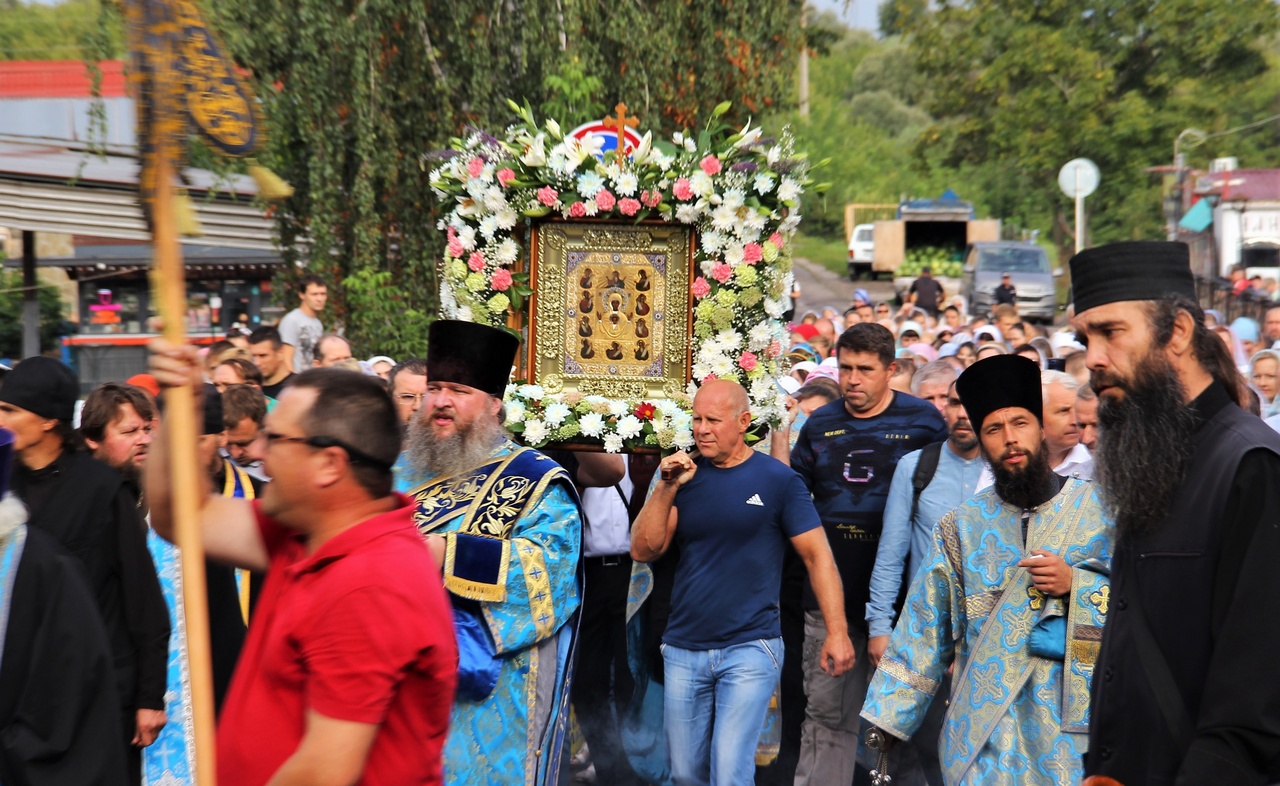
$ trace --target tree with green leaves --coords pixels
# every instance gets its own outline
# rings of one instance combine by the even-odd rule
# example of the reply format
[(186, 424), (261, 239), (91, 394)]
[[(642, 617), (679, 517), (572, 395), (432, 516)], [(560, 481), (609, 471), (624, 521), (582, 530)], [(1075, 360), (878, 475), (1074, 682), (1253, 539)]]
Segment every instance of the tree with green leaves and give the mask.
[[(0, 273), (0, 312), (8, 316), (0, 321), (0, 358), (23, 358), (23, 326), (22, 322), (23, 304), (23, 283), (21, 273)], [(61, 301), (57, 288), (49, 285), (39, 285), (37, 289), (37, 302), (39, 314), (39, 345), (42, 353), (56, 348), (63, 321)]]

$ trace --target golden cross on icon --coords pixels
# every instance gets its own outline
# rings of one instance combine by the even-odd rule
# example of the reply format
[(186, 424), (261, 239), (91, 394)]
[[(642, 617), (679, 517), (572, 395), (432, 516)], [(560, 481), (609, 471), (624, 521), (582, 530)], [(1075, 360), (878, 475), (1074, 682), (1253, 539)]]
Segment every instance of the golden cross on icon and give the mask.
[(607, 117), (602, 121), (605, 127), (615, 131), (617, 140), (617, 149), (615, 153), (617, 163), (621, 166), (626, 159), (626, 138), (625, 133), (627, 128), (638, 128), (638, 120), (635, 116), (628, 117), (626, 104), (620, 102), (615, 106), (616, 117), (612, 116)]

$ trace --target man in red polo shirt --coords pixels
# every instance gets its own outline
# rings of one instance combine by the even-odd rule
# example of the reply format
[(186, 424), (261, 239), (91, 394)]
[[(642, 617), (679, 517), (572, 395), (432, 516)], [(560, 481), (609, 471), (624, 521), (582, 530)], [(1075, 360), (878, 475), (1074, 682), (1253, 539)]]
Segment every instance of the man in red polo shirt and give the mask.
[[(442, 783), (441, 754), (456, 682), (457, 654), (449, 608), (436, 564), (412, 523), (413, 503), (392, 491), (391, 467), (400, 450), (400, 426), (391, 401), (370, 377), (335, 369), (315, 369), (296, 376), (267, 419), (260, 438), (266, 441), (265, 471), (274, 479), (261, 499), (254, 502), (202, 493), (201, 527), (208, 556), (268, 574), (221, 717), (218, 736), (219, 780), (236, 786), (350, 784), (398, 786)], [(146, 470), (146, 491), (152, 503), (152, 526), (168, 539), (172, 529), (167, 439), (161, 432)], [(198, 382), (199, 366), (191, 349), (158, 341), (153, 344), (152, 371), (165, 387)]]

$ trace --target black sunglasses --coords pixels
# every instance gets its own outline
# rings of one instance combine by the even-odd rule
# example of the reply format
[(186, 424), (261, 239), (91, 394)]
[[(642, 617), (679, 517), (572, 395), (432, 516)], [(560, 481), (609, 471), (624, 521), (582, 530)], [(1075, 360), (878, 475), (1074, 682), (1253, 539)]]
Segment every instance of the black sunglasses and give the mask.
[(367, 465), (385, 472), (392, 471), (393, 464), (371, 456), (334, 437), (322, 435), (301, 437), (285, 435), (263, 430), (261, 434), (268, 443), (281, 442), (290, 442), (304, 444), (315, 449), (339, 448), (347, 453), (350, 461)]

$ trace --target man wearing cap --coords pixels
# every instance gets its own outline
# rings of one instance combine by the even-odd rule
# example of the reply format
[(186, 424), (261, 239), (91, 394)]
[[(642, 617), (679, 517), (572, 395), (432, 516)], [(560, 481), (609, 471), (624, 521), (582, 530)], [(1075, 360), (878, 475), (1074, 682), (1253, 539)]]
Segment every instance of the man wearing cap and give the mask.
[(1071, 259), (1077, 329), (1086, 345), (1092, 385), (1099, 398), (1095, 480), (1116, 522), (1117, 538), (1109, 616), (1098, 664), (1086, 772), (1124, 784), (1260, 784), (1280, 781), (1280, 682), (1273, 678), (1280, 628), (1274, 612), (1280, 600), (1280, 575), (1273, 558), (1280, 550), (1280, 436), (1238, 406), (1243, 383), (1223, 343), (1205, 327), (1185, 244), (1131, 241), (1087, 250)]
[(438, 319), (429, 327), (426, 395), (419, 416), (410, 421), (406, 447), (397, 464), (397, 486), (417, 501), (415, 521), (443, 566), (445, 586), (454, 605), (461, 657), (459, 689), (445, 751), (445, 780), (451, 784), (497, 783), (539, 785), (556, 782), (567, 713), (567, 685), (573, 645), (573, 618), (579, 604), (578, 570), (582, 535), (581, 517), (571, 481), (564, 469), (541, 453), (512, 443), (501, 426), (502, 400), (519, 341), (506, 331), (474, 323)]
[(71, 426), (80, 385), (71, 369), (52, 358), (32, 357), (16, 365), (0, 390), (0, 425), (14, 432), (18, 461), (13, 474), (13, 493), (28, 507), (30, 527), (47, 532), (83, 563), (109, 637), (115, 663), (115, 684), (121, 712), (122, 743), (133, 783), (141, 776), (141, 748), (151, 744), (165, 723), (166, 668), (170, 627), (154, 566), (148, 552), (135, 494), (129, 490), (120, 474), (80, 450), (80, 439)]
[(951, 703), (942, 734), (942, 771), (945, 784), (1019, 785), (1031, 783), (1073, 786), (1079, 781), (1088, 721), (1090, 683), (1107, 606), (1112, 530), (1091, 483), (1051, 473), (1040, 420), (1042, 406), (1039, 367), (1024, 358), (1006, 355), (975, 362), (956, 382), (960, 398), (978, 433), (981, 452), (991, 467), (995, 482), (944, 516), (933, 530), (934, 547), (912, 583), (900, 617), (868, 691), (862, 717), (896, 740), (908, 740), (920, 725), (949, 667), (954, 663)]
[(1012, 275), (1008, 272), (1003, 272), (1001, 276), (1001, 283), (994, 289), (993, 306), (1008, 305), (1016, 308), (1017, 293), (1012, 281)]
[[(316, 368), (296, 376), (266, 420), (266, 468), (273, 479), (259, 499), (228, 498), (210, 489), (207, 472), (198, 474), (199, 531), (208, 557), (267, 575), (219, 723), (217, 768), (220, 782), (242, 786), (336, 783), (391, 786), (441, 783), (441, 752), (456, 681), (457, 651), (438, 568), (414, 526), (412, 501), (393, 492), (392, 466), (401, 444), (399, 421), (381, 383), (361, 373)], [(166, 539), (173, 538), (173, 480), (169, 466), (166, 428), (161, 426), (144, 474), (154, 528)], [(192, 347), (152, 341), (151, 369), (165, 388), (193, 384), (199, 412), (203, 395)]]
[(61, 786), (75, 783), (96, 786), (124, 786), (127, 782), (109, 642), (97, 608), (78, 562), (47, 533), (26, 526), (27, 514), (19, 500), (7, 490), (16, 435), (0, 428), (0, 587), (4, 588), (4, 603), (0, 605), (0, 639), (5, 657), (0, 662), (0, 783), (34, 786)]

